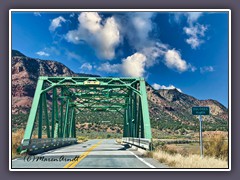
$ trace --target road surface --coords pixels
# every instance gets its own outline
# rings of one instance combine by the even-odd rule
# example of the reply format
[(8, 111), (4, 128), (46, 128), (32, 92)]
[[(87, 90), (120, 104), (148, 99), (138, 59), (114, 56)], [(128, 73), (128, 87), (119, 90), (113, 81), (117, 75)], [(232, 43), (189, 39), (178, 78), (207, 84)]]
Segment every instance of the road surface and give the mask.
[(25, 168), (23, 169), (30, 168), (85, 168), (89, 169), (102, 168), (157, 168), (167, 168), (167, 166), (156, 161), (150, 158), (146, 158), (142, 157), (140, 153), (132, 148), (119, 144), (113, 139), (97, 139), (95, 140), (90, 140), (86, 142), (65, 147), (46, 152), (38, 155), (32, 156), (26, 156), (12, 160), (12, 169)]

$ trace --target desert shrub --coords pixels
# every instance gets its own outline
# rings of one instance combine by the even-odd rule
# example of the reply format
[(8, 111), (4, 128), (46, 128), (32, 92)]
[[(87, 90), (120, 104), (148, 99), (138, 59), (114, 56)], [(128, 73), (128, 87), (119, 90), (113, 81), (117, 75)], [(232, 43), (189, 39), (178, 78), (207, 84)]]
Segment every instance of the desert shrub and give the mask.
[(204, 143), (205, 153), (204, 153), (205, 155), (214, 157), (218, 158), (227, 159), (228, 157), (228, 142), (225, 140), (223, 135), (214, 135), (210, 137), (208, 141)]
[(107, 138), (111, 138), (111, 135), (109, 134), (107, 134)]
[(153, 149), (161, 149), (161, 147), (165, 145), (165, 142), (161, 141), (154, 141), (153, 144)]
[(16, 157), (18, 153), (17, 152), (18, 147), (21, 145), (21, 142), (23, 138), (24, 133), (24, 129), (19, 129), (15, 132), (12, 132), (12, 145), (11, 143), (12, 147), (12, 158)]
[(80, 143), (84, 142), (88, 140), (88, 138), (83, 136), (77, 136), (77, 141)]

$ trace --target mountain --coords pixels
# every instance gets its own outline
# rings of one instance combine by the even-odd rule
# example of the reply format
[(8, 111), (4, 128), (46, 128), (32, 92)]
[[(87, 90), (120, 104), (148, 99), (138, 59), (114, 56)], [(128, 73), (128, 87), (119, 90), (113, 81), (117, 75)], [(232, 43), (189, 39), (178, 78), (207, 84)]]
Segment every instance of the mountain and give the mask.
[[(194, 130), (199, 127), (197, 125), (198, 121), (198, 117), (191, 115), (191, 107), (196, 106), (209, 106), (211, 115), (203, 117), (204, 123), (204, 128), (208, 130), (227, 130), (228, 116), (228, 109), (215, 100), (199, 100), (193, 97), (178, 91), (177, 89), (166, 89), (156, 90), (147, 83), (147, 92), (149, 105), (149, 109), (152, 127), (163, 129), (177, 130), (179, 129)], [(14, 50), (12, 52), (12, 114), (26, 114), (29, 112), (34, 94), (38, 76), (96, 76), (90, 74), (76, 73), (72, 71), (66, 66), (59, 62), (51, 60), (42, 60), (28, 57), (18, 51)], [(120, 120), (117, 122), (121, 122), (121, 118)]]
[(12, 113), (15, 114), (21, 112), (27, 113), (31, 105), (35, 90), (37, 82), (39, 76), (93, 76), (93, 77), (97, 75), (79, 73), (75, 73), (68, 68), (64, 65), (62, 63), (50, 60), (42, 60), (28, 57), (18, 51), (14, 50), (12, 52)]
[(20, 52), (16, 50), (12, 50), (12, 57), (16, 56), (23, 57), (27, 57), (25, 55)]
[(228, 109), (217, 101), (212, 99), (204, 100), (199, 100), (193, 97), (178, 91), (177, 89), (165, 89), (155, 90), (148, 84), (147, 90), (149, 105), (150, 116), (152, 121), (150, 122), (160, 128), (179, 129), (181, 128), (194, 130), (199, 127), (197, 125), (199, 120), (197, 116), (193, 116), (191, 110), (192, 106), (210, 106), (210, 116), (202, 116), (204, 123), (205, 127), (209, 130), (226, 130), (228, 121)]

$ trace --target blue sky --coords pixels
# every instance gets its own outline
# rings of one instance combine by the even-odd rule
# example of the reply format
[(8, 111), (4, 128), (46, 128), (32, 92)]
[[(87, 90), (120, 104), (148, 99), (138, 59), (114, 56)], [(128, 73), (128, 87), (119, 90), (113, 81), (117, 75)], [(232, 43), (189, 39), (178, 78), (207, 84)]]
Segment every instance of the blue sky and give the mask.
[(55, 60), (61, 62), (75, 72), (97, 74), (103, 76), (120, 76), (145, 77), (148, 83), (152, 85), (155, 89), (166, 89), (177, 88), (184, 93), (195, 97), (199, 99), (214, 99), (228, 107), (228, 12), (112, 12), (12, 12), (12, 48), (20, 51), (30, 57), (46, 60)]

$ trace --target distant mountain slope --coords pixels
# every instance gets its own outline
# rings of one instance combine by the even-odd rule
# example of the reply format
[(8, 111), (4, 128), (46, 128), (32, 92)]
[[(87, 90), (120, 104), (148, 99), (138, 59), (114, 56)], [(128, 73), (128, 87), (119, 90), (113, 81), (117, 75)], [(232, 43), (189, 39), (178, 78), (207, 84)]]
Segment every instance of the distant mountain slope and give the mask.
[[(149, 85), (147, 85), (147, 90), (151, 123), (153, 127), (157, 127), (159, 129), (171, 129), (175, 130), (180, 129), (192, 129), (198, 128), (197, 125), (198, 121), (197, 117), (191, 114), (191, 107), (196, 106), (209, 106), (211, 111), (211, 116), (203, 116), (205, 128), (212, 130), (226, 130), (228, 121), (228, 109), (215, 100), (199, 100), (186, 94), (180, 92), (176, 89), (164, 90), (165, 89), (155, 90)], [(20, 51), (12, 50), (12, 113), (17, 114), (21, 112), (28, 113), (32, 102), (38, 77), (41, 76), (97, 76), (89, 74), (75, 73), (63, 64), (62, 63), (50, 60), (43, 60), (31, 58), (24, 55)]]
[(95, 75), (79, 73), (75, 73), (68, 68), (64, 65), (62, 63), (50, 60), (42, 60), (28, 57), (24, 55), (19, 51), (13, 50), (12, 53), (12, 99), (13, 113), (17, 113), (17, 111), (20, 110), (26, 113), (31, 105), (35, 90), (37, 81), (39, 76), (97, 76)]
[(25, 55), (20, 52), (16, 50), (12, 50), (12, 58), (13, 56), (26, 57)]
[(210, 100), (199, 100), (193, 97), (186, 94), (180, 92), (176, 89), (172, 89), (166, 90), (168, 89), (155, 90), (150, 86), (148, 86), (147, 90), (149, 102), (149, 106), (150, 114), (152, 121), (152, 123), (161, 127), (166, 128), (166, 127), (175, 129), (182, 128), (188, 128), (192, 129), (197, 128), (196, 123), (198, 123), (198, 117), (192, 115), (191, 108), (194, 106), (210, 106), (210, 116), (203, 116), (203, 120), (205, 121), (205, 126), (208, 126), (209, 129), (213, 130), (217, 129), (221, 130), (225, 130), (228, 122), (228, 109), (218, 102), (214, 100), (208, 99)]

